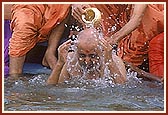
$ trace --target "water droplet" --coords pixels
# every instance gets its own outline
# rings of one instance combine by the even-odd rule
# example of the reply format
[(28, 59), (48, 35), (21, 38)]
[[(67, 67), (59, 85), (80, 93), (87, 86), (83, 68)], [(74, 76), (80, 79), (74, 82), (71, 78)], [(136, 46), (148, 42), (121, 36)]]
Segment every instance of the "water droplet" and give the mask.
[(68, 27), (68, 25), (66, 24), (63, 25), (66, 27)]

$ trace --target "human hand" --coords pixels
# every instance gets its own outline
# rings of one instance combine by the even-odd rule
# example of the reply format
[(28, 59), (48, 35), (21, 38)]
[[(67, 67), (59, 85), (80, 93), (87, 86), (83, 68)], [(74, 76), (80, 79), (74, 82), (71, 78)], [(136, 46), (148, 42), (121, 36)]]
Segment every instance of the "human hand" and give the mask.
[(71, 44), (71, 40), (69, 40), (63, 43), (63, 44), (59, 46), (58, 51), (58, 61), (65, 63), (67, 56), (69, 48)]
[(112, 62), (112, 46), (103, 38), (101, 38), (99, 42), (100, 44), (103, 48), (104, 53), (102, 54), (104, 54), (105, 62), (107, 62), (111, 60)]
[(115, 33), (114, 35), (113, 35), (110, 37), (105, 37), (106, 41), (111, 45), (116, 44), (118, 44), (119, 40), (117, 36), (116, 35)]
[(82, 19), (82, 14), (84, 14), (86, 8), (90, 8), (91, 6), (87, 4), (73, 4), (72, 7), (72, 16), (81, 23), (84, 24), (83, 20)]

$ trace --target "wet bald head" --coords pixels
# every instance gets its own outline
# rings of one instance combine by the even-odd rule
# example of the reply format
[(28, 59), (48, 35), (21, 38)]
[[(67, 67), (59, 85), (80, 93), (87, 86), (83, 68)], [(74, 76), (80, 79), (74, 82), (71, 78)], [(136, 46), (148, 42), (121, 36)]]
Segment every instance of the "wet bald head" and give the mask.
[(101, 62), (100, 61), (100, 48), (98, 47), (99, 43), (98, 32), (94, 29), (92, 28), (88, 28), (90, 29), (86, 29), (82, 31), (78, 34), (77, 49), (77, 56), (79, 63), (79, 64), (83, 69), (87, 71), (87, 73), (89, 72), (93, 73), (99, 71), (100, 69)]
[(90, 29), (86, 29), (82, 31), (78, 34), (78, 40), (77, 44), (78, 48), (87, 49), (89, 50), (97, 47), (98, 43), (98, 32), (93, 28), (88, 28)]

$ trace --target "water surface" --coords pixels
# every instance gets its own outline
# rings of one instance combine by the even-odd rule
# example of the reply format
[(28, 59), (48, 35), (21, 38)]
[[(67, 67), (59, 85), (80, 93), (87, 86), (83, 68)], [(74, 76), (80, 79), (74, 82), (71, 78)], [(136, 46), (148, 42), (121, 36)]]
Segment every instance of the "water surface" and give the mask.
[(130, 77), (127, 83), (123, 85), (114, 84), (109, 80), (105, 79), (91, 80), (86, 80), (76, 79), (69, 81), (53, 86), (48, 86), (46, 83), (47, 77), (48, 79), (49, 74), (38, 73), (40, 74), (24, 74), (22, 77), (15, 81), (9, 80), (9, 78), (5, 78), (4, 87), (4, 110), (7, 111), (56, 111), (54, 112), (61, 111), (119, 111), (164, 111), (164, 90), (163, 85), (157, 82), (146, 81), (136, 77)]

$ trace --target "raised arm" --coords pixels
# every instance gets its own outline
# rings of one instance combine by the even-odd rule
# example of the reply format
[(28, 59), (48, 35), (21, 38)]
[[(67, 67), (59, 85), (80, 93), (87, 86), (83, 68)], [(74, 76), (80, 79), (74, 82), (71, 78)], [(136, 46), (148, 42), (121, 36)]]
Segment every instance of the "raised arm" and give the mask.
[(120, 41), (121, 39), (129, 34), (139, 26), (140, 24), (146, 9), (147, 5), (148, 4), (135, 4), (134, 7), (134, 9), (131, 17), (128, 23), (124, 26), (117, 32), (114, 34), (109, 38), (107, 38), (107, 40), (110, 44), (114, 44)]
[(112, 48), (110, 44), (104, 39), (100, 39), (100, 43), (102, 47), (103, 45), (104, 52), (105, 66), (107, 66), (110, 71), (111, 76), (114, 80), (115, 84), (116, 83), (122, 84), (125, 83), (126, 79), (126, 71), (125, 66), (121, 58), (119, 58), (116, 54), (112, 54)]
[(65, 65), (68, 52), (68, 49), (70, 45), (71, 41), (69, 40), (67, 41), (60, 46), (59, 45), (58, 52), (58, 60), (55, 67), (54, 68), (47, 81), (47, 84), (57, 84), (59, 80), (61, 72), (62, 73), (63, 72), (62, 69), (64, 70), (66, 69), (63, 69), (64, 65)]

